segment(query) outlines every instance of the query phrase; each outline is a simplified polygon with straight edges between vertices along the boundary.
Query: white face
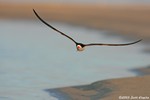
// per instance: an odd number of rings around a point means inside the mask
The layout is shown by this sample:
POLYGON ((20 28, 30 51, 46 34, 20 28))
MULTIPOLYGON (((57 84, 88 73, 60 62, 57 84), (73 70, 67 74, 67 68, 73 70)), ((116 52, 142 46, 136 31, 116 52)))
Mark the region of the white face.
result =
POLYGON ((81 45, 77 45, 77 50, 79 51, 83 51, 84 49, 81 45))

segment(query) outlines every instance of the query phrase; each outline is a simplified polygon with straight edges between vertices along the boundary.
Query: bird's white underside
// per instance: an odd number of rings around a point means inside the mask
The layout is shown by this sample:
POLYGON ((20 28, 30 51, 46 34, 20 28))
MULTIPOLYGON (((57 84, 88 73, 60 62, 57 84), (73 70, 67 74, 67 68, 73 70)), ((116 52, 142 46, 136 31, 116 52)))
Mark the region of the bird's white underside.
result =
POLYGON ((83 51, 84 49, 85 48, 80 45, 77 45, 77 51, 83 51))

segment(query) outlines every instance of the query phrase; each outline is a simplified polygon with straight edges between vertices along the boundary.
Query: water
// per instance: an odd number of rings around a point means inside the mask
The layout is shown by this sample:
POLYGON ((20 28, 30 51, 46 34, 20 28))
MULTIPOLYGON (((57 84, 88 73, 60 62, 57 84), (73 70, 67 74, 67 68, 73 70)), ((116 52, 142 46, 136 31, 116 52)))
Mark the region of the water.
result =
MULTIPOLYGON (((23 20, 0 20, 0 100, 56 100, 43 90, 47 89, 68 86, 86 84, 94 82, 100 80, 123 77, 133 76, 137 75, 134 73, 129 71, 129 69, 139 68, 149 65, 150 56, 141 52, 144 47, 141 43, 125 47, 88 47, 85 51, 81 52, 77 52, 75 46, 73 42, 50 29, 38 20, 33 21, 23 20)), ((110 43, 125 43, 135 41, 133 40, 126 40, 120 37, 114 36, 105 35, 106 33, 105 31, 101 31, 90 29, 84 27, 72 26, 67 24, 59 23, 52 23, 52 25, 67 33, 71 36, 76 40, 85 43, 95 42, 110 43)))

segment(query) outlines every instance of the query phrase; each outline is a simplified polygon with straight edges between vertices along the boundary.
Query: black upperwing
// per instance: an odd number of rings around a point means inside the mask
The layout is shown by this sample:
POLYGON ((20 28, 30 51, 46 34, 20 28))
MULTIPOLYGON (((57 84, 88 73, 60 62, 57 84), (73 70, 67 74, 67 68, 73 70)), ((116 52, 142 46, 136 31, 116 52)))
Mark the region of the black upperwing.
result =
POLYGON ((76 45, 77 42, 72 38, 60 31, 49 24, 42 19, 33 8, 33 11, 38 18, 40 20, 49 27, 58 32, 62 35, 68 38, 74 42, 76 45))
POLYGON ((85 46, 95 46, 93 45, 97 46, 95 45, 100 46, 122 46, 131 45, 139 42, 143 40, 141 39, 139 40, 131 43, 121 44, 110 44, 98 43, 85 44, 85 46))

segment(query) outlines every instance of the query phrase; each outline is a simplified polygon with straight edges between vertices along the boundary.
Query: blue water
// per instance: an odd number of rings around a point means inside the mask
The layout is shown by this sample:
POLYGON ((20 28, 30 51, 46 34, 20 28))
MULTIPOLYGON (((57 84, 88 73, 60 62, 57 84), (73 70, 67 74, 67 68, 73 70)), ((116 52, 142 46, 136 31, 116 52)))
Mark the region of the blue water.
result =
MULTIPOLYGON (((86 84, 94 82, 100 80, 123 77, 133 76, 137 75, 134 73, 129 71, 129 69, 139 68, 146 66, 150 64, 150 57, 142 52, 141 52, 144 47, 141 43, 125 47, 87 47, 85 51, 81 52, 77 52, 74 44, 68 39, 53 31, 43 24, 38 20, 33 21, 23 20, 0 20, 0 100, 55 100, 55 98, 48 96, 50 95, 43 90, 45 89, 56 88, 60 87, 76 85, 86 84)), ((74 26, 68 24, 52 22, 51 24, 74 38, 75 40, 86 43, 94 42, 111 43, 125 43, 134 41, 137 39, 127 39, 116 36, 112 37, 108 35, 106 31, 100 31, 83 27, 74 26)))

